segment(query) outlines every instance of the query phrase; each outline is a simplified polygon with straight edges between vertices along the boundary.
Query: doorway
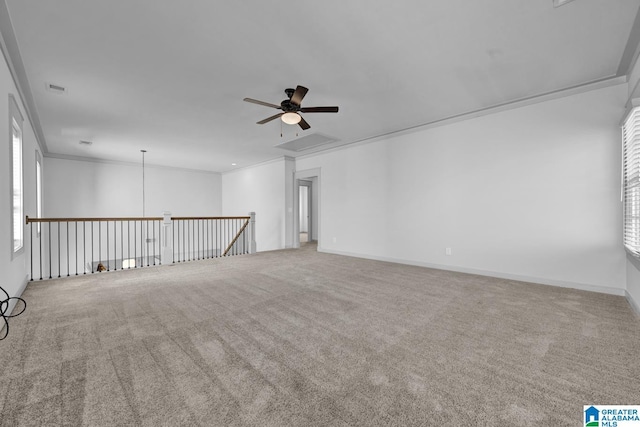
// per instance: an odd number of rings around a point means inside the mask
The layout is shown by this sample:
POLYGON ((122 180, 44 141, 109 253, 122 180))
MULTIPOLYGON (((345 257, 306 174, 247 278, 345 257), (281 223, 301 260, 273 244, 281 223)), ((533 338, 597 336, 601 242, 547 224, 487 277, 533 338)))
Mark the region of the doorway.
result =
POLYGON ((300 244, 308 243, 314 240, 312 230, 312 216, 311 202, 312 182, 305 180, 299 180, 299 238, 300 244))
POLYGON ((321 192, 320 183, 320 168, 297 171, 294 174, 293 229, 294 248, 298 248, 304 246, 308 248, 314 246, 320 247, 321 241, 321 223, 320 210, 321 203, 320 196, 321 192))

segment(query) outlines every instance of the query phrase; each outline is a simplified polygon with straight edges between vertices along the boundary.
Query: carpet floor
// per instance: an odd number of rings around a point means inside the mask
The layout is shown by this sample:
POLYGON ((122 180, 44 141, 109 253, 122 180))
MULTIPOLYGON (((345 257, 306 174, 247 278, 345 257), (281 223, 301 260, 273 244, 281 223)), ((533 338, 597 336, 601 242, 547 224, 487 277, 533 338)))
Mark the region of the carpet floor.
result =
POLYGON ((583 404, 640 404, 640 320, 623 297, 320 253, 309 245, 298 249, 30 283, 23 296, 28 302, 27 312, 11 320, 10 336, 0 343, 0 425, 182 426, 583 426, 583 404))

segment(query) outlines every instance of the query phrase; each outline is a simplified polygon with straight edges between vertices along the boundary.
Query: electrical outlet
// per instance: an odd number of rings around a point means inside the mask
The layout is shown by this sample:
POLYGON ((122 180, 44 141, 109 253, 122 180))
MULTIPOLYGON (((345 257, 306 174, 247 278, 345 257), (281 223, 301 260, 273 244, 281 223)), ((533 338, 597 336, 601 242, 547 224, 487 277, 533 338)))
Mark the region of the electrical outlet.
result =
POLYGON ((452 254, 452 249, 450 248, 446 248, 446 251, 445 252, 447 256, 451 256, 452 254))

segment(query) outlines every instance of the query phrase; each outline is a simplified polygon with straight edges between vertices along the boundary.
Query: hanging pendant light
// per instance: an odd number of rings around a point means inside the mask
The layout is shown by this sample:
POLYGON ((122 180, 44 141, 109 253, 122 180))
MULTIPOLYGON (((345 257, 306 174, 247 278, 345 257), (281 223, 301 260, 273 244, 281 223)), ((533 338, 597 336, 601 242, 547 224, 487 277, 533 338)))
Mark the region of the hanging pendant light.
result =
POLYGON ((145 154, 147 150, 140 150, 142 154, 142 216, 144 217, 146 212, 145 211, 145 154))

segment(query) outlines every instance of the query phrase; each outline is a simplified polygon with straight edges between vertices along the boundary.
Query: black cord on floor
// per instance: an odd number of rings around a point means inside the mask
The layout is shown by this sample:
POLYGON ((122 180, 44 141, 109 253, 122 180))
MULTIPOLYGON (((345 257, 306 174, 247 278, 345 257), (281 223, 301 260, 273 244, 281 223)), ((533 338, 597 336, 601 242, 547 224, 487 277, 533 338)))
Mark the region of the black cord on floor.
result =
POLYGON ((6 295, 6 298, 0 301, 0 315, 3 319, 5 323, 4 334, 0 337, 0 341, 6 338, 9 331, 9 327, 8 318, 15 317, 23 313, 26 309, 26 301, 19 297, 10 297, 8 293, 0 286, 0 291, 6 295), (13 314, 7 314, 9 307, 11 299, 22 301, 23 305, 22 309, 18 312, 13 314))

